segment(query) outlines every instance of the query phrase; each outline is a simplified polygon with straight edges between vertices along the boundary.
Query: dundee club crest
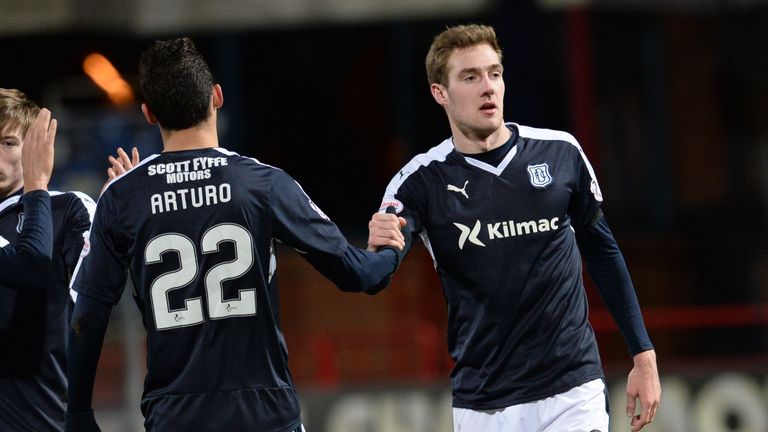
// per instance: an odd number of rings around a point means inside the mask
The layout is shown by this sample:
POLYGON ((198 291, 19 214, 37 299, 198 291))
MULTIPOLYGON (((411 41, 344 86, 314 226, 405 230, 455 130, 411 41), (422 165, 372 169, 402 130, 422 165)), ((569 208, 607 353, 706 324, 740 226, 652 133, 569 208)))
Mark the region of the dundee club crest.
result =
POLYGON ((547 186, 552 183, 552 177, 549 171, 549 166, 545 163, 541 163, 543 164, 529 165, 527 168, 529 175, 531 184, 535 187, 543 188, 547 186))

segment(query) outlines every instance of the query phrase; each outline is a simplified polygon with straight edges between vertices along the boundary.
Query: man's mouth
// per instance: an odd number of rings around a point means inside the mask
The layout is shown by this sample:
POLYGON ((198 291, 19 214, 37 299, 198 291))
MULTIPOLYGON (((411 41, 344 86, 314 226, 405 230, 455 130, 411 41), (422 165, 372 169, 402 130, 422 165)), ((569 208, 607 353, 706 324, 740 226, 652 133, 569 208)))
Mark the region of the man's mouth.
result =
POLYGON ((482 104, 480 108, 481 111, 488 114, 493 114, 496 110, 497 107, 495 103, 491 102, 487 102, 483 104, 482 104))

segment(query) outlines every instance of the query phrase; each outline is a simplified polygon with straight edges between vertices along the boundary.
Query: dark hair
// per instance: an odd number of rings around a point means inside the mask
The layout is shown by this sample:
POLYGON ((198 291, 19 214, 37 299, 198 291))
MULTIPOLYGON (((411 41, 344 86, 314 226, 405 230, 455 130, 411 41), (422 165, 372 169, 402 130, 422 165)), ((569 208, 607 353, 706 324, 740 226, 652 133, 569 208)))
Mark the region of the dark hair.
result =
POLYGON ((157 41, 141 55, 139 69, 141 90, 146 104, 154 115, 162 128, 170 130, 178 130, 191 128, 206 120, 209 115, 209 107, 214 83, 210 68, 189 38, 178 38, 166 41, 157 41))

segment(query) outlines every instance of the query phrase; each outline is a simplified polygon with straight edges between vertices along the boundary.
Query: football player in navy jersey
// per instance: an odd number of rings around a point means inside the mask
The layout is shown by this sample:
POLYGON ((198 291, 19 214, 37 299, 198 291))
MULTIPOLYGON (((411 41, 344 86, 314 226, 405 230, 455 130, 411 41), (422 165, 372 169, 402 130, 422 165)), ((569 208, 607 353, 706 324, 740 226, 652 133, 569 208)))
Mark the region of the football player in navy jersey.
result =
MULTIPOLYGON (((383 254, 352 247, 328 217, 307 196, 297 182, 282 170, 218 147, 216 119, 224 100, 221 87, 214 83, 209 67, 188 38, 157 42, 140 57, 140 80, 144 101, 141 108, 148 122, 159 126, 165 150, 133 164, 122 151, 118 165, 111 159, 112 166, 131 168, 110 182, 100 196, 89 238, 89 249, 84 252, 70 285, 78 294, 71 327, 68 357, 71 365, 67 431, 98 430, 91 407, 92 388, 98 359, 111 307, 120 297, 129 274, 135 287, 134 298, 142 313, 147 335, 148 369, 141 406, 147 431, 236 431, 289 432, 302 430, 298 400, 287 365, 287 349, 279 323, 279 308, 275 274, 275 241, 297 249, 314 267, 345 291, 376 290, 395 271, 405 241, 399 230, 393 230, 383 254)), ((398 217, 388 214, 388 219, 398 226, 398 217)))
MULTIPOLYGON (((4 197, 24 184, 25 192, 21 198, 24 215, 24 222, 15 244, 11 244, 4 237, 0 236, 0 290, 7 290, 1 301, 4 307, 0 316, 0 331, 6 331, 7 320, 13 308, 8 308, 12 303, 11 298, 15 298, 15 289, 21 289, 30 281, 29 274, 42 265, 49 265, 52 253, 52 231, 50 201, 50 196, 47 189, 53 166, 53 146, 58 122, 51 118, 51 113, 46 109, 40 110, 36 118, 24 133, 24 128, 9 123, 6 118, 14 110, 4 109, 0 106, 0 124, 5 124, 0 129, 0 195, 4 197), (15 174, 23 166, 22 177, 15 174)), ((6 93, 15 94, 15 90, 0 89, 0 95, 6 93)))
POLYGON ((53 142, 57 126, 48 110, 39 108, 20 91, 11 89, 0 89, 0 130, 2 137, 0 148, 0 241, 5 247, 1 256, 11 262, 3 262, 0 269, 0 342, 4 348, 0 361, 0 431, 61 431, 64 427, 67 385, 66 370, 66 338, 72 304, 68 288, 69 277, 77 263, 91 219, 89 210, 96 206, 90 198, 79 192, 46 192, 53 161, 53 142), (45 256, 37 259, 22 259, 29 251, 31 233, 36 238, 31 245, 45 256))
POLYGON ((450 27, 435 38, 425 61, 432 96, 447 114, 453 136, 429 151, 415 157, 389 182, 380 211, 370 220, 369 248, 379 246, 379 227, 387 225, 384 208, 394 206, 412 234, 420 235, 432 256, 444 290, 449 316, 449 351, 456 364, 451 376, 455 431, 515 431, 608 431, 609 419, 603 372, 593 331, 588 322, 588 310, 581 272, 582 258, 623 335, 635 363, 627 382, 627 411, 633 432, 652 422, 661 397, 655 353, 648 337, 625 262, 601 211, 602 196, 593 170, 577 141, 568 133, 503 122, 504 83, 501 51, 492 27, 470 25, 450 27))

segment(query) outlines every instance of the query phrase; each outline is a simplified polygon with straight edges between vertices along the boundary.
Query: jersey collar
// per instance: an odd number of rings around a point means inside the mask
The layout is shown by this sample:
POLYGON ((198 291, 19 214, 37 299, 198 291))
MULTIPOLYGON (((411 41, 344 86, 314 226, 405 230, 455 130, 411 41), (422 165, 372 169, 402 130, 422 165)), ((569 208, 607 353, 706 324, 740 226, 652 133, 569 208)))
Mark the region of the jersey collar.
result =
POLYGON ((503 172, 515 156, 518 148, 517 143, 519 135, 517 124, 509 122, 504 125, 511 130, 512 134, 511 139, 515 141, 513 145, 509 150, 507 154, 497 166, 494 166, 474 158, 463 155, 454 148, 454 152, 458 157, 463 159, 466 163, 495 175, 498 176, 503 172))
POLYGON ((7 208, 19 202, 20 199, 23 192, 23 187, 18 190, 10 195, 4 200, 0 204, 0 212, 4 211, 7 208))

